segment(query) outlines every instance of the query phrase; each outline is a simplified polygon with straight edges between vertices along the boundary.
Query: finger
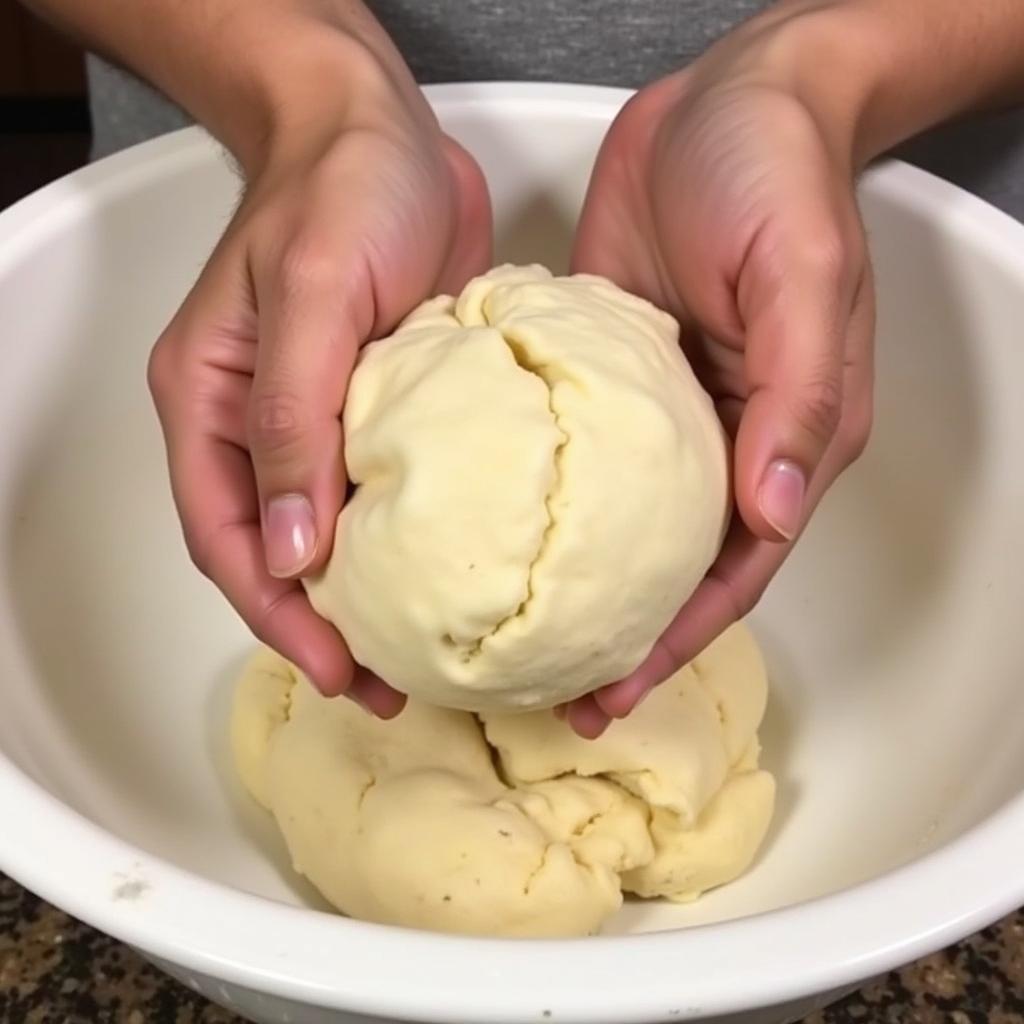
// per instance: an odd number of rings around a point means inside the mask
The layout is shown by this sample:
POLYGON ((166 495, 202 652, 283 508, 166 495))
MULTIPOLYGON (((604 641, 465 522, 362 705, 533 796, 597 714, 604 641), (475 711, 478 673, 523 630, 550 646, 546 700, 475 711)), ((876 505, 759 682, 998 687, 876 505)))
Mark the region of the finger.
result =
MULTIPOLYGON (((190 554, 199 569, 217 585, 256 636, 300 667, 323 692, 334 695, 346 689, 351 679, 351 659, 340 636, 314 613, 298 584, 273 579, 266 570, 259 531, 259 509, 250 462, 245 450, 245 415, 251 383, 255 321, 247 281, 236 270, 243 260, 214 257, 154 349, 149 366, 149 382, 165 439, 172 492, 190 554), (235 327, 217 331, 199 326, 218 321, 215 311, 221 304, 241 312, 229 320, 235 327), (204 341, 201 350, 194 344, 197 337, 204 341)), ((221 254, 232 243, 226 235, 216 251, 221 254)))
POLYGON ((844 413, 835 444, 838 449, 836 456, 838 473, 859 457, 867 445, 873 425, 874 379, 875 297, 873 270, 868 265, 859 289, 851 316, 846 348, 847 352, 844 379, 844 413))
MULTIPOLYGON (((348 650, 338 633, 314 612, 300 584, 270 577, 263 557, 258 499, 247 447, 245 423, 254 366, 256 321, 248 277, 235 269, 245 264, 241 254, 223 256, 232 242, 227 234, 188 298, 154 349, 147 375, 165 439, 172 490, 189 552, 200 570, 216 584, 257 637, 297 665, 325 695, 336 695, 351 686, 353 666, 348 650), (202 327, 222 319, 215 314, 221 305, 236 311, 219 331, 202 327), (201 351, 194 343, 202 338, 201 351)), ((394 697, 370 695, 366 703, 387 713, 395 705, 394 697)))
POLYGON ((272 576, 288 579, 320 569, 329 556, 336 519, 344 498, 344 467, 340 418, 349 376, 353 368, 360 338, 346 300, 354 284, 342 257, 321 243, 301 242, 288 253, 270 283, 257 293, 260 306, 260 333, 248 418, 248 441, 259 499, 266 567, 272 576))
MULTIPOLYGON (((790 551, 791 544, 766 543, 753 535, 742 520, 736 517, 714 566, 657 642, 646 660, 629 676, 594 693, 598 706, 607 714, 616 718, 627 716, 646 694, 702 652, 717 636, 752 609, 790 551)), ((874 289, 870 265, 858 286, 844 344, 843 374, 844 406, 840 423, 808 489, 805 516, 811 513, 834 480, 862 451, 869 435, 872 415, 874 317, 874 289)), ((734 400, 724 400, 717 408, 728 429, 735 425, 743 407, 734 400)))
POLYGON ((719 557, 697 589, 656 642, 646 660, 629 676, 596 692, 595 701, 608 716, 624 718, 652 688, 667 679, 698 654, 718 635, 750 609, 786 554, 786 546, 762 541, 752 535, 738 516, 733 522, 719 557))
POLYGON ((580 736, 585 739, 596 739, 606 730, 610 723, 610 717, 598 704, 592 694, 587 694, 569 703, 566 714, 566 719, 571 728, 580 736))
POLYGON ((493 217, 488 188, 485 177, 473 156, 451 138, 445 138, 445 151, 453 175, 455 192, 455 214, 452 238, 443 268, 432 290, 433 294, 457 295, 471 278, 485 273, 493 264, 493 217))
MULTIPOLYGON (((745 366, 748 394, 736 439, 734 476, 737 506, 748 528, 756 536, 770 541, 791 540, 806 517, 809 486, 835 435, 843 412, 845 343, 858 278, 850 279, 847 267, 852 259, 841 242, 816 242, 808 248, 792 245, 758 251, 756 243, 746 261, 737 286, 737 304, 745 329, 745 366)), ((794 237, 817 238, 810 225, 794 237)))
POLYGON ((382 719, 389 720, 401 713, 407 701, 406 695, 395 690, 362 666, 356 665, 352 682, 345 694, 371 713, 382 719))
MULTIPOLYGON (((644 662, 628 676, 597 691, 593 696, 600 709, 613 718, 626 717, 647 693, 692 660, 731 625, 743 618, 754 608, 789 553, 793 544, 764 541, 753 535, 737 515, 714 565, 659 639, 644 662)), ((809 488, 806 501, 808 515, 814 509, 829 486, 862 447, 870 417, 870 361, 856 361, 846 379, 853 394, 835 438, 809 488)), ((870 324, 870 317, 865 316, 860 325, 870 324)))
POLYGON ((216 584, 257 637, 297 665, 326 696, 345 692, 351 686, 353 669, 350 654, 337 631, 314 612, 299 582, 271 577, 265 566, 254 480, 246 451, 234 444, 205 434, 176 435, 168 446, 173 493, 190 552, 198 568, 216 584))

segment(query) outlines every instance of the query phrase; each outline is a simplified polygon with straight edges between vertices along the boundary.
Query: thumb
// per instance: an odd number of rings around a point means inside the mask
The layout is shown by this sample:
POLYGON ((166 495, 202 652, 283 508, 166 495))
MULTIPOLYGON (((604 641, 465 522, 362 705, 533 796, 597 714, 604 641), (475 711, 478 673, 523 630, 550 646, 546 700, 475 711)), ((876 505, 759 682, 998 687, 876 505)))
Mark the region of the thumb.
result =
POLYGON ((737 304, 745 327, 744 368, 747 394, 736 437, 735 458, 736 501, 743 520, 754 535, 765 540, 790 540, 798 533, 809 510, 807 498, 810 483, 834 436, 841 418, 844 395, 844 345, 854 288, 847 280, 841 246, 815 246, 803 254, 775 252, 768 269, 748 264, 737 285, 737 304))
POLYGON ((344 279, 340 259, 303 253, 284 262, 279 279, 274 281, 260 306, 259 338, 248 416, 248 441, 260 502, 262 537, 268 570, 273 576, 285 578, 306 574, 323 566, 330 553, 335 522, 344 499, 345 479, 340 418, 348 382, 358 349, 358 336, 344 298, 351 293, 352 281, 344 279))

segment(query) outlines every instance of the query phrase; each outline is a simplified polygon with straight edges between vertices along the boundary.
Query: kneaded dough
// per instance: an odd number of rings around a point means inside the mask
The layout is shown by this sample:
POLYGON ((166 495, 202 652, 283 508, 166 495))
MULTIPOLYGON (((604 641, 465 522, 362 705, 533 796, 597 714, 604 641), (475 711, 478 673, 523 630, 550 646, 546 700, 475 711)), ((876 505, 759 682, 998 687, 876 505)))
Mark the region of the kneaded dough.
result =
POLYGON ((551 707, 623 676, 635 668, 710 566, 721 544, 730 511, 726 439, 713 406, 681 352, 676 321, 647 302, 593 276, 554 277, 542 267, 501 267, 471 282, 458 298, 444 297, 424 303, 392 336, 365 347, 353 375, 344 411, 345 459, 355 492, 338 519, 332 559, 322 574, 305 582, 312 603, 345 637, 356 659, 397 688, 437 705, 482 712, 551 707))
POLYGON ((232 722, 232 744, 240 777, 252 795, 274 814, 297 869, 339 909, 357 919, 475 935, 554 937, 593 934, 621 905, 623 891, 686 901, 741 874, 750 864, 768 828, 774 801, 774 780, 758 767, 757 733, 768 690, 759 652, 744 626, 734 626, 694 663, 655 690, 633 717, 613 725, 598 741, 581 741, 549 712, 512 716, 487 715, 485 728, 474 715, 412 700, 396 720, 382 723, 345 699, 325 700, 289 663, 265 648, 254 654, 238 685, 232 722))

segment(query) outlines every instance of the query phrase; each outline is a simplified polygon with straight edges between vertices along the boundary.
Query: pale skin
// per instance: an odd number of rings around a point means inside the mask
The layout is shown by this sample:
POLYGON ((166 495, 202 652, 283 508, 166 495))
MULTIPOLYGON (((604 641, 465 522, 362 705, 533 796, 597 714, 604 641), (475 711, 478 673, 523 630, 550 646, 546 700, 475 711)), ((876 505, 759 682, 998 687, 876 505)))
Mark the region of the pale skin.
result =
MULTIPOLYGON (((149 378, 166 439, 173 491, 190 553, 259 637, 299 665, 326 694, 347 694, 384 718, 399 713, 405 698, 354 664, 340 635, 312 611, 298 579, 325 564, 345 486, 339 417, 359 345, 388 332, 419 300, 458 289, 491 261, 491 217, 485 181, 472 158, 442 133, 397 50, 364 5, 356 0, 30 0, 34 9, 93 48, 146 77, 203 123, 235 157, 245 181, 244 199, 199 280, 154 348, 149 378)), ((871 422, 874 291, 853 184, 863 166, 898 142, 951 117, 1024 101, 1024 5, 1018 0, 783 0, 723 38, 694 64, 640 91, 612 125, 597 161, 576 236, 572 269, 600 273, 674 313, 684 325, 685 347, 735 441, 733 527, 715 566, 635 673, 561 709, 577 733, 595 737, 756 603, 829 486, 866 444, 871 422)))

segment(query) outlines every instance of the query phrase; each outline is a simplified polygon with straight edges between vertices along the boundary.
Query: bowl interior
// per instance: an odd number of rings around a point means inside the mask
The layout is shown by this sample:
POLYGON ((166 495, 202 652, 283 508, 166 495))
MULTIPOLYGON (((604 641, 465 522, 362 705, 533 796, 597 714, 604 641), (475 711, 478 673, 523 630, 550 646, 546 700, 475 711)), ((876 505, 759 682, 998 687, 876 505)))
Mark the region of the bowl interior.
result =
MULTIPOLYGON (((614 926, 623 931, 675 928, 762 911, 833 892, 912 860, 968 829, 1024 787, 1024 715, 1017 713, 1022 662, 1017 609, 1021 606, 1024 412, 1015 390, 1023 369, 1018 335, 1024 318, 1024 272, 1001 261, 970 219, 928 197, 929 179, 900 165, 870 175, 862 190, 879 285, 877 427, 867 455, 838 485, 753 619, 768 654, 774 694, 763 734, 766 761, 781 782, 778 814, 763 855, 747 877, 689 907, 629 903, 614 926)), ((0 752, 72 808, 127 841, 215 881, 290 903, 320 905, 316 894, 292 875, 273 825, 239 792, 226 757, 226 719, 231 681, 251 642, 229 607, 188 562, 171 503, 160 436, 143 380, 148 348, 191 284, 231 210, 238 186, 216 148, 193 130, 153 144, 140 156, 92 169, 60 185, 46 218, 9 236, 0 248, 3 372, 0 392, 0 752)), ((435 94, 446 127, 480 157, 493 188, 502 258, 564 267, 570 232, 594 154, 617 101, 610 98, 488 101, 442 91, 435 94)))

